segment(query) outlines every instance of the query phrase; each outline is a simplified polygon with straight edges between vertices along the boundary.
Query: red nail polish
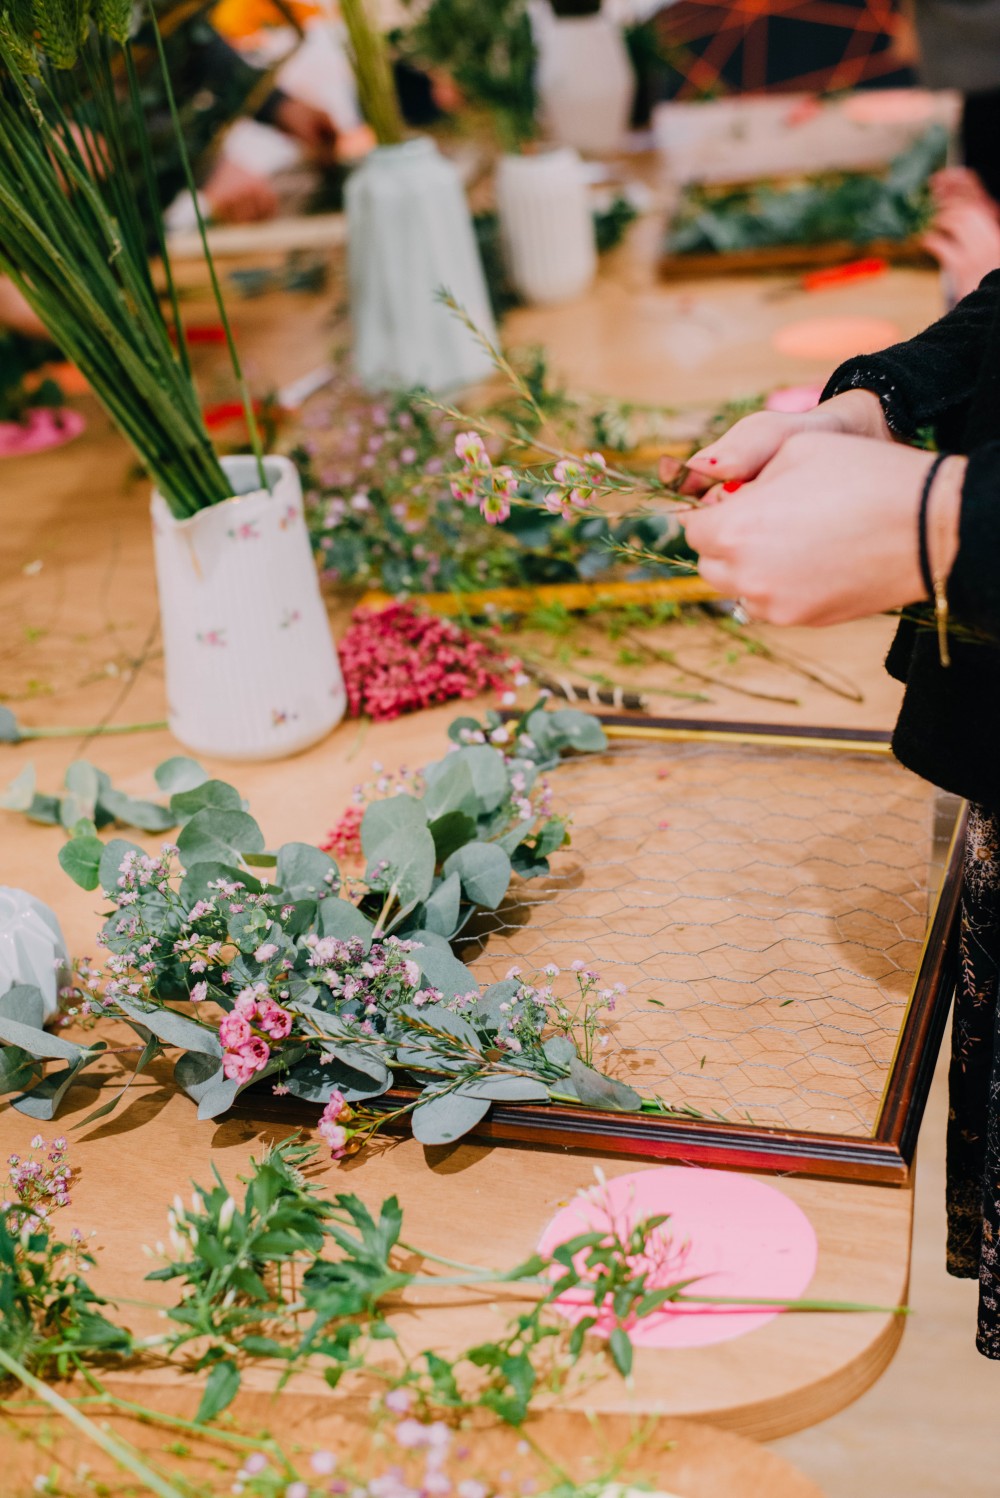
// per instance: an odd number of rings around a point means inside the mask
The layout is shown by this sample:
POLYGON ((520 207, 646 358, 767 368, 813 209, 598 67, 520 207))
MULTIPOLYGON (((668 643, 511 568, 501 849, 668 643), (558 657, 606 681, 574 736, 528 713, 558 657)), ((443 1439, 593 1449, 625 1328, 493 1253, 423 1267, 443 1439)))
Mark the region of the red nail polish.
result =
POLYGON ((744 481, 736 480, 728 480, 721 487, 726 493, 733 493, 743 486, 744 481))

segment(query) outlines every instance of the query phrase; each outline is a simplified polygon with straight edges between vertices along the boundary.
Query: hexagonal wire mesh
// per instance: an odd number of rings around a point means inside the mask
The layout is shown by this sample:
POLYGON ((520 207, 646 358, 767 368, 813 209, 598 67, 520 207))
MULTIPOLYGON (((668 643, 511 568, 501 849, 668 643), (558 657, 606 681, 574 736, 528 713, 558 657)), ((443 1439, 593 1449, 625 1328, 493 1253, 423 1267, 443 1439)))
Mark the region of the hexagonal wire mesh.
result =
POLYGON ((562 970, 556 992, 572 993, 571 963, 578 958, 628 989, 611 1017, 598 1064, 642 1092, 710 1120, 871 1140, 920 960, 932 900, 935 791, 883 755, 768 746, 734 742, 615 743, 605 755, 569 760, 551 775, 557 810, 572 814, 572 847, 554 857, 551 877, 515 885, 499 911, 481 920, 461 953, 482 981, 497 981, 516 963, 527 977, 552 962, 562 970))

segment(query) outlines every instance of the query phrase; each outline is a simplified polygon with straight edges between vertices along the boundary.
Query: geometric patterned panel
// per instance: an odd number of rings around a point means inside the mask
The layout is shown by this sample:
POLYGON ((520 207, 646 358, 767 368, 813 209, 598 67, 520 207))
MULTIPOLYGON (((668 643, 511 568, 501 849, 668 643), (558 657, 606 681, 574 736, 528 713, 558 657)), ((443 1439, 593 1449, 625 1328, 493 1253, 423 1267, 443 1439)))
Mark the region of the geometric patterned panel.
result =
POLYGON ((893 44, 900 25, 900 7, 895 0, 715 0, 683 0, 661 12, 656 24, 674 75, 671 97, 690 99, 717 92, 793 91, 832 92, 865 84, 894 85, 912 81, 912 75, 900 65, 893 44))

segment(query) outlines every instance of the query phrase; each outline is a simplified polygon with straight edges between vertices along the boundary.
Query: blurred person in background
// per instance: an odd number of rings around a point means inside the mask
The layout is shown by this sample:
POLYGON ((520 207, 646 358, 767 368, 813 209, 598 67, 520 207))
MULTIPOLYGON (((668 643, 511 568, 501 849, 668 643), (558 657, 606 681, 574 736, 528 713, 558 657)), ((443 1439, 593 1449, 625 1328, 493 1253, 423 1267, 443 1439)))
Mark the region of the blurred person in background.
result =
POLYGON ((963 166, 942 171, 933 183, 937 216, 924 242, 943 267, 951 303, 958 302, 974 290, 986 274, 1000 266, 1000 0, 911 0, 919 53, 917 66, 922 83, 931 88, 956 90, 963 96, 959 145, 963 166))

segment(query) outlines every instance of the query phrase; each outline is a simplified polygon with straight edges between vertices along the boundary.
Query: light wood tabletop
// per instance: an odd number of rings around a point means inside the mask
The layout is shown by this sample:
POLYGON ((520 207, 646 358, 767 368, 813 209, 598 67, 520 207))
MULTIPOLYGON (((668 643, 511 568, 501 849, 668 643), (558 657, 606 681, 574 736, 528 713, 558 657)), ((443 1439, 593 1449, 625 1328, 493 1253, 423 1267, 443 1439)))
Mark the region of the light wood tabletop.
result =
MULTIPOLYGON (((6 463, 0 471, 0 504, 5 540, 0 566, 0 690, 25 724, 42 726, 154 720, 165 716, 146 494, 102 416, 85 400, 90 431, 64 451, 6 463)), ((777 302, 747 283, 661 288, 619 259, 580 305, 515 313, 506 330, 511 342, 546 341, 557 367, 578 386, 638 400, 721 400, 822 371, 775 354, 767 339, 772 326, 817 312, 816 300, 793 291, 777 302)), ((647 1414, 697 1419, 765 1440, 821 1420, 858 1396, 886 1366, 903 1332, 903 1318, 883 1314, 783 1315, 741 1338, 706 1348, 639 1352, 632 1384, 608 1375, 573 1394, 570 1409, 619 1418, 647 1414)), ((72 1135, 72 1126, 97 1100, 82 1086, 59 1128, 70 1133, 81 1180, 74 1194, 74 1221, 98 1229, 99 1286, 110 1294, 137 1295, 146 1265, 138 1246, 159 1236, 171 1195, 215 1164, 231 1182, 274 1130, 244 1112, 206 1125, 153 1068, 117 1116, 72 1135)), ((353 1190, 371 1203, 398 1192, 413 1241, 484 1264, 509 1266, 529 1252, 558 1206, 593 1180, 594 1157, 549 1149, 469 1144, 428 1152, 407 1138, 326 1174, 331 1188, 353 1190)), ((393 725, 343 724, 325 743, 283 764, 206 767, 239 785, 271 843, 322 838, 374 761, 418 765, 441 754, 453 704, 393 725)), ((801 1179, 773 1183, 801 1206, 819 1235, 819 1264, 809 1295, 893 1306, 906 1300, 912 1201, 908 1189, 801 1179)), ((899 693, 880 670, 890 622, 874 619, 824 632, 784 631, 781 642, 852 676, 864 699, 851 704, 800 681, 795 705, 768 704, 740 715, 775 721, 885 728, 892 722, 899 693)), ((61 833, 0 811, 0 882, 24 886, 55 906, 74 955, 94 954, 100 901, 72 885, 57 866, 61 833)), ((302 373, 326 355, 329 301, 283 294, 235 308, 252 376, 271 386, 302 373)), ((178 748, 165 730, 128 737, 50 739, 0 747, 0 784, 34 761, 41 790, 56 788, 70 759, 84 752, 132 794, 152 792, 151 768, 178 748)), ((894 317, 906 335, 937 312, 934 277, 898 270, 877 284, 832 292, 824 308, 894 317)), ((457 1347, 496 1324, 496 1305, 488 1300, 472 1305, 413 1304, 400 1318, 401 1333, 415 1346, 457 1347)), ((809 1495, 810 1484, 773 1474, 754 1487, 742 1465, 739 1488, 678 1478, 681 1492, 809 1495)), ((5 1152, 23 1146, 35 1127, 4 1103, 0 1108, 0 1144, 5 1152)), ((783 679, 767 661, 753 661, 743 679, 765 687, 783 679)), ((692 711, 701 717, 737 716, 723 699, 692 711)), ((651 1167, 618 1159, 604 1162, 608 1175, 651 1167)), ((303 1378, 296 1399, 320 1399, 319 1386, 303 1378)), ((334 598, 334 627, 343 625, 349 601, 334 598)), ((219 389, 218 365, 205 364, 206 389, 219 389)))

